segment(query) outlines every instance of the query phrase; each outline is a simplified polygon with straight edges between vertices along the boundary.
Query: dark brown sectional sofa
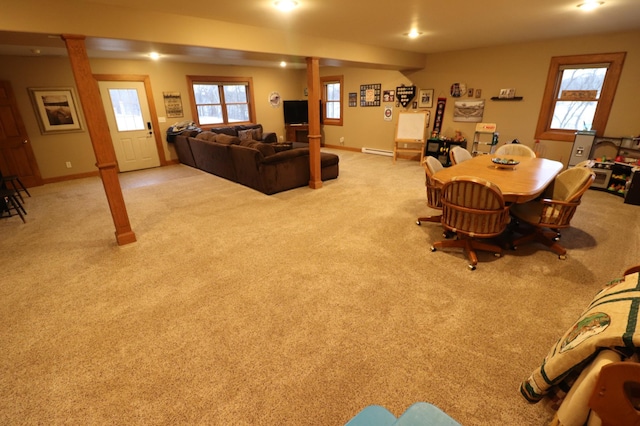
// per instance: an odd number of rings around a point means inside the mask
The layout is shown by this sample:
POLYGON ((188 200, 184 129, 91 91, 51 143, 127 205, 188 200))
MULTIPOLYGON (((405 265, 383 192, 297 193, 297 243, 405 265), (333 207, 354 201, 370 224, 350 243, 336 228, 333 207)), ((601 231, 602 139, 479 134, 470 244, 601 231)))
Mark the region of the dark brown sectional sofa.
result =
MULTIPOLYGON (((268 195, 308 185, 310 178, 309 149, 304 147, 281 150, 282 146, 276 143, 267 143, 251 139, 242 140, 238 137, 213 129, 212 131, 198 132, 185 132, 175 137, 175 147, 180 162, 257 190, 268 195)), ((321 179, 324 181, 337 178, 339 171, 339 157, 334 154, 322 152, 321 157, 321 179)), ((278 139, 274 134, 274 142, 278 139)))

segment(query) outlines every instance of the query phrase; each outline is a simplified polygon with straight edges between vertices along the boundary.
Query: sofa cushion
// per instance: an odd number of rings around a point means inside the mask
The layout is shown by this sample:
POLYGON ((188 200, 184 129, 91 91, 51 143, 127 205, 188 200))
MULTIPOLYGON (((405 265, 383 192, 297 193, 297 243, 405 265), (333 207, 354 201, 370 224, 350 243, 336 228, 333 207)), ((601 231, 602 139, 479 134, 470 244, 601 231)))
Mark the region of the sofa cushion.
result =
POLYGON ((267 157, 275 154, 276 152, 274 147, 270 144, 265 143, 252 140, 241 140, 240 145, 247 147, 256 149, 261 152, 264 157, 267 157))
POLYGON ((232 136, 225 134, 217 134, 215 138, 215 142, 226 145, 233 145, 238 144, 240 143, 240 139, 236 136, 232 136))
POLYGON ((225 134, 231 136, 238 136, 237 130, 239 129, 235 126, 232 126, 228 127, 216 127, 211 129, 211 132, 212 131, 219 134, 225 134))
POLYGON ((217 134, 213 132, 209 131, 205 131, 196 135, 195 138, 215 142, 217 134))
POLYGON ((236 176, 235 167, 229 152, 235 145, 228 145, 196 138, 188 138, 196 166, 200 169, 221 177, 231 180, 236 180, 236 176))

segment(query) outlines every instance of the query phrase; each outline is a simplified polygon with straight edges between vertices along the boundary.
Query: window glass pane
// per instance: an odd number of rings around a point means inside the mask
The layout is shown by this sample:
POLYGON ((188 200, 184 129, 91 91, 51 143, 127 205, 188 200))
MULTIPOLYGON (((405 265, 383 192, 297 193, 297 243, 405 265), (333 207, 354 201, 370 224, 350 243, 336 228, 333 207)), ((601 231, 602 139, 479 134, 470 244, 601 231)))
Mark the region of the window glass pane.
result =
POLYGON ((569 90, 574 91, 597 90, 596 100, 599 97, 606 73, 607 67, 601 68, 592 68, 570 69, 566 69, 562 71, 562 76, 560 85, 560 89, 558 94, 559 98, 563 98, 563 92, 569 90))
POLYGON ((214 84, 193 84, 194 95, 196 104, 220 104, 220 99, 218 85, 214 84))
POLYGON ((327 100, 330 101, 339 101, 340 99, 340 84, 338 83, 331 83, 326 85, 327 96, 327 100))
POLYGON ((556 101, 550 128, 568 130, 591 130, 599 98, 607 71, 607 67, 596 67, 594 68, 569 68, 561 71, 560 86, 556 95, 556 101))
POLYGON ((199 122, 201 125, 210 124, 218 124, 223 123, 222 111, 222 107, 219 105, 201 105, 197 107, 199 122))
POLYGON ((339 119, 340 117, 340 103, 338 102, 327 102, 326 105, 326 118, 333 119, 339 119))
POLYGON ((249 110, 247 104, 232 104, 227 106, 227 110, 228 122, 245 122, 249 121, 249 110))
POLYGON ((109 93, 118 129, 119 132, 126 131, 141 130, 145 129, 144 122, 142 115, 137 92, 135 89, 109 89, 109 93))
POLYGON ((597 105, 597 101, 557 101, 555 107, 551 125, 551 129, 580 130, 591 130, 594 117, 597 105))
POLYGON ((245 85, 223 85, 224 91, 225 103, 229 104, 230 103, 247 103, 247 93, 245 85))

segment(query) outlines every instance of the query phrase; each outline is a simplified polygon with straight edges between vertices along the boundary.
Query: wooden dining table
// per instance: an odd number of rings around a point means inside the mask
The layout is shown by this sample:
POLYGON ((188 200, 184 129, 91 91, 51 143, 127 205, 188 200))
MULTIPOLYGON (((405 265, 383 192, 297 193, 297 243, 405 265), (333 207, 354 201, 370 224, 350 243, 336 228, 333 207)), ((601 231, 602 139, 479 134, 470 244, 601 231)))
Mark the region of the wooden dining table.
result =
POLYGON ((483 154, 436 172, 433 177, 437 185, 442 185, 456 176, 470 176, 487 180, 497 185, 500 189, 506 202, 511 203, 522 203, 532 200, 542 193, 564 167, 562 163, 554 160, 516 156, 507 157, 520 162, 514 168, 504 168, 496 166, 492 161, 497 155, 483 154))

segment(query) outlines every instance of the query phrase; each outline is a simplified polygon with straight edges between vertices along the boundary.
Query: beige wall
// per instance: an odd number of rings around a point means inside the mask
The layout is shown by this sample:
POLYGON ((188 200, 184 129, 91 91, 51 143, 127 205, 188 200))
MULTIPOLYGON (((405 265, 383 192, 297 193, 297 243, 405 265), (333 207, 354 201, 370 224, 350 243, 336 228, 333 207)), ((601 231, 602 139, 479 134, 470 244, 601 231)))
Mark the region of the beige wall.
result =
POLYGON ((395 103, 387 103, 381 102, 381 107, 360 107, 360 85, 371 84, 381 84, 382 90, 394 90, 401 85, 411 85, 410 80, 397 71, 389 71, 354 68, 321 68, 321 75, 344 75, 344 87, 343 126, 323 126, 323 141, 325 145, 340 146, 359 149, 365 147, 392 151, 395 131, 395 122, 398 111, 404 109, 396 108, 395 103), (394 115, 392 121, 385 121, 383 113, 385 104, 393 107, 394 115), (358 107, 348 107, 348 95, 351 91, 357 93, 358 107), (344 143, 340 142, 340 137, 344 137, 344 143))
MULTIPOLYGON (((473 136, 474 123, 453 123, 453 99, 448 94, 452 83, 458 82, 482 91, 482 99, 487 99, 483 121, 498 123, 501 144, 517 137, 523 144, 532 145, 550 58, 561 55, 626 51, 627 57, 607 127, 603 133, 608 136, 640 135, 636 100, 640 98, 640 87, 637 83, 640 72, 640 31, 619 34, 567 39, 429 55, 426 68, 412 73, 358 68, 321 68, 321 75, 344 75, 344 126, 323 126, 323 143, 339 147, 342 136, 346 147, 356 149, 364 147, 392 150, 396 118, 402 109, 393 104, 393 121, 384 121, 383 107, 348 107, 348 92, 359 93, 360 85, 380 83, 383 90, 393 90, 402 84, 434 89, 435 97, 447 97, 447 102, 442 133, 451 137, 457 128, 470 140, 473 136), (505 102, 490 101, 490 97, 498 95, 500 88, 514 87, 523 101, 505 102)), ((284 99, 303 99, 307 73, 303 70, 218 66, 160 61, 121 61, 101 59, 90 61, 95 74, 141 74, 150 76, 156 110, 161 117, 165 114, 162 93, 166 91, 180 91, 187 119, 191 118, 186 78, 187 74, 202 75, 251 76, 254 83, 257 119, 266 130, 284 134, 282 108, 272 108, 268 101, 269 92, 278 91, 284 99)), ((48 179, 95 171, 95 159, 87 132, 52 135, 41 135, 27 91, 28 87, 71 87, 75 85, 67 58, 3 57, 0 78, 12 83, 43 178, 48 179), (72 170, 65 167, 65 161, 73 162, 72 170)), ((542 141, 545 157, 567 162, 572 143, 542 141)), ((164 142, 165 154, 168 160, 177 158, 172 146, 164 142)), ((180 119, 168 119, 166 123, 160 123, 163 142, 167 126, 180 119)))
MULTIPOLYGON (((244 76, 253 78, 257 118, 266 131, 273 131, 284 136, 282 108, 273 108, 268 101, 268 94, 277 90, 284 99, 303 99, 306 76, 305 71, 276 68, 256 68, 163 62, 95 59, 91 61, 92 72, 99 74, 149 75, 155 107, 159 117, 165 116, 163 91, 176 91, 181 92, 185 118, 168 119, 163 123, 159 123, 166 159, 171 160, 177 159, 173 146, 165 141, 166 129, 176 121, 189 120, 193 118, 188 96, 186 75, 199 75, 244 76)), ((84 132, 42 135, 28 93, 28 87, 76 87, 67 58, 3 57, 0 79, 11 81, 43 179, 50 179, 87 173, 96 171, 94 154, 86 127, 84 132), (72 169, 66 168, 66 161, 72 162, 72 169)))
MULTIPOLYGON (((532 146, 548 70, 551 57, 578 54, 590 54, 627 51, 626 59, 609 120, 606 129, 595 129, 611 137, 627 136, 640 134, 640 122, 635 104, 640 97, 640 86, 637 79, 640 74, 640 31, 617 34, 565 39, 428 55, 425 69, 407 75, 419 88, 434 88, 436 97, 447 97, 447 102, 443 127, 443 133, 450 136, 459 128, 468 140, 472 140, 475 124, 453 122, 453 105, 454 99, 449 94, 451 83, 466 83, 467 87, 482 89, 482 99, 486 100, 483 121, 497 123, 501 144, 517 138, 523 143, 532 146), (498 95, 501 88, 516 88, 516 95, 524 97, 523 101, 491 101, 490 97, 498 95)), ((541 141, 545 157, 567 162, 573 144, 566 142, 541 141)))

